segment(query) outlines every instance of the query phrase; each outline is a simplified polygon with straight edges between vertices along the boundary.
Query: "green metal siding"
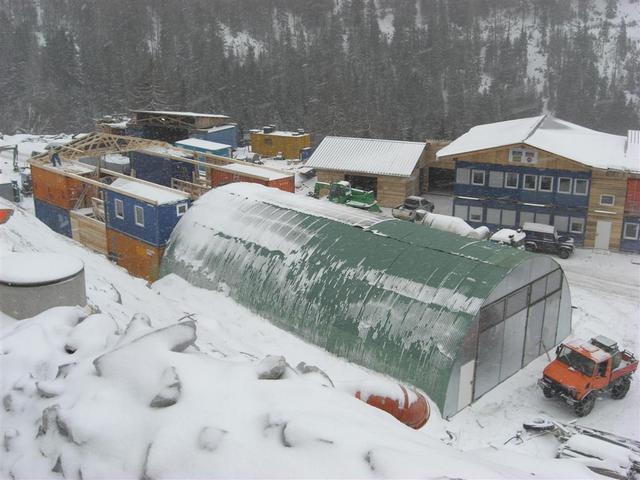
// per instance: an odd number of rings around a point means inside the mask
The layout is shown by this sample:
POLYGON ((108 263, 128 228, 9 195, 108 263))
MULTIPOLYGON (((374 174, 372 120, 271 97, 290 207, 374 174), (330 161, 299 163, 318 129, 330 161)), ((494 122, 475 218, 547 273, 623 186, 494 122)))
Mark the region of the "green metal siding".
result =
MULTIPOLYGON (((206 194, 185 214, 172 235, 162 263, 161 276, 174 272, 197 286, 216 289, 220 283, 228 284, 231 297, 281 327, 342 357, 413 384, 427 392, 439 407, 443 408, 450 374, 466 334, 471 327, 484 300, 515 266, 532 258, 526 252, 466 238, 397 220, 382 221, 365 230, 309 213, 317 200, 301 198, 300 211, 270 205, 234 192, 233 185, 206 194)), ((259 193, 261 186, 250 190, 259 193)))

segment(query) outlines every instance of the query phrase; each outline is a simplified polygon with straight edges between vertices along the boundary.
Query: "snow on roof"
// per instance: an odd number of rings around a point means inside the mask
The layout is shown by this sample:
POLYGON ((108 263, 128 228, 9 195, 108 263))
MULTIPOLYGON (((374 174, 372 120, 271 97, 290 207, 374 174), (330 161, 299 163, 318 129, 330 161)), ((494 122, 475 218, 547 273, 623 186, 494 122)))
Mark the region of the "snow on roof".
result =
POLYGON ((195 131, 202 132, 206 132, 210 133, 214 132, 221 131, 237 127, 237 124, 231 123, 233 124, 226 124, 205 129, 199 129, 195 131))
POLYGON ((640 171, 640 160, 627 155, 625 137, 592 130, 548 115, 540 116, 476 126, 437 152, 438 158, 511 145, 522 144, 543 150, 596 168, 640 171))
POLYGON ((548 233, 553 234, 555 231, 555 227, 550 225, 543 224, 530 222, 525 222, 522 228, 525 231, 530 231, 544 233, 548 233))
POLYGON ((332 170, 393 176, 410 176, 425 148, 426 143, 375 139, 340 137, 329 136, 324 138, 307 162, 306 166, 324 170, 332 170))
POLYGON ((192 112, 170 111, 139 110, 132 110, 133 113, 137 113, 157 115, 175 116, 208 118, 224 119, 228 119, 229 117, 225 115, 215 114, 205 114, 192 112))
POLYGON ((222 165, 223 168, 241 174, 247 174, 261 177, 270 180, 285 179, 294 175, 291 173, 281 172, 270 169, 248 164, 232 163, 234 164, 222 165))
POLYGON ((108 123, 103 123, 103 125, 109 126, 109 127, 117 129, 124 129, 127 127, 128 123, 128 121, 120 121, 122 122, 108 123))
POLYGON ((130 161, 129 157, 126 156, 118 153, 107 153, 109 154, 105 154, 104 158, 105 162, 111 163, 114 164, 127 165, 131 162, 130 161))
POLYGON ((494 233, 489 239, 496 242, 511 243, 511 241, 517 242, 525 238, 526 234, 523 232, 510 229, 502 229, 494 233))
POLYGON ((0 257, 0 283, 15 285, 28 285, 33 286, 37 285, 55 283, 69 278, 81 271, 84 267, 83 262, 77 258, 67 255, 48 253, 10 253, 0 257))
POLYGON ((455 155, 494 148, 502 146, 522 143, 531 133, 535 128, 544 118, 544 116, 539 116, 506 121, 489 124, 480 125, 473 127, 467 132, 437 152, 437 158, 455 155))
POLYGON ((640 130, 629 130, 627 138, 626 154, 629 161, 636 165, 640 165, 640 130))
MULTIPOLYGON (((241 196, 256 202, 261 202, 288 209, 292 209, 310 215, 325 218, 350 225, 362 227, 368 227, 389 219, 366 211, 304 196, 294 194, 252 183, 240 183, 227 184, 214 190, 223 191, 232 195, 241 196)), ((219 198, 214 196, 209 197, 205 194, 197 201, 201 204, 210 199, 219 198)))
POLYGON ((170 155, 182 157, 192 159, 192 152, 182 149, 169 146, 155 145, 151 145, 138 150, 143 153, 156 153, 166 155, 170 155))
POLYGON ((189 147, 200 148, 213 151, 231 148, 231 146, 226 144, 195 138, 187 138, 187 139, 175 142, 176 146, 185 147, 189 147))
POLYGON ((166 204, 175 203, 187 200, 188 196, 186 193, 177 191, 171 191, 167 189, 157 187, 136 181, 122 178, 119 178, 110 185, 116 188, 135 195, 143 197, 147 199, 152 200, 160 204, 166 204))

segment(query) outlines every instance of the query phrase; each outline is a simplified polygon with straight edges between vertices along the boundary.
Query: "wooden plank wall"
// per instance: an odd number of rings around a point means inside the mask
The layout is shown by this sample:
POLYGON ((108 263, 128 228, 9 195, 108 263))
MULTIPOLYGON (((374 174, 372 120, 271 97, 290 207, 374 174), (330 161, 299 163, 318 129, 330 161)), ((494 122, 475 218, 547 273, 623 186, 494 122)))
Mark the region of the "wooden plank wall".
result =
POLYGON ((403 203, 407 196, 414 195, 418 193, 418 170, 416 169, 411 177, 378 176, 378 182, 377 199, 379 204, 384 207, 395 207, 403 203))
POLYGON ((95 219, 72 210, 70 213, 70 219, 73 239, 84 245, 94 251, 106 255, 108 251, 107 248, 106 225, 102 222, 95 219))
POLYGON ((426 148, 420 163, 421 166, 440 168, 453 170, 455 167, 455 163, 452 156, 439 160, 436 157, 437 152, 451 142, 448 140, 436 140, 428 139, 426 148))
POLYGON ((625 172, 593 169, 590 190, 588 213, 585 236, 585 247, 594 247, 598 220, 608 221, 612 222, 609 247, 612 249, 619 249, 622 230, 624 212, 627 189, 627 176, 625 172), (602 194, 615 195, 615 204, 611 206, 600 205, 600 197, 602 194))
MULTIPOLYGON (((591 168, 578 162, 541 150, 523 145, 513 145, 511 146, 503 147, 458 155, 443 158, 443 161, 463 161, 490 164, 511 165, 513 166, 518 164, 509 163, 509 153, 512 148, 520 148, 538 152, 538 163, 527 166, 535 168, 544 168, 558 170, 589 172, 591 168)), ((433 167, 443 168, 438 161, 433 167)))

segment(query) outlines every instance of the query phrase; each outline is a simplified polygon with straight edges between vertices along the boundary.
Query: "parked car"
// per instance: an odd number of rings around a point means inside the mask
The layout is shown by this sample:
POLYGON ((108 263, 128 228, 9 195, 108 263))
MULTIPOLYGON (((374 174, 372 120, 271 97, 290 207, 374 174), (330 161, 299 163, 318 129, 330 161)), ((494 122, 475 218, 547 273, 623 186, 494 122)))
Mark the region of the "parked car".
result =
POLYGON ((424 216, 424 212, 432 213, 434 209, 434 204, 427 199, 417 196, 408 196, 402 204, 392 209, 392 214, 395 218, 412 221, 421 221, 424 216))
POLYGON ((574 251, 574 242, 573 238, 566 236, 559 236, 555 227, 550 225, 526 222, 522 227, 522 231, 526 234, 525 245, 526 251, 555 254, 564 259, 568 258, 574 251))
POLYGON ((520 229, 516 230, 508 229, 501 229, 493 234, 490 238, 491 241, 500 244, 515 247, 513 248, 524 249, 524 245, 526 237, 526 234, 520 229))

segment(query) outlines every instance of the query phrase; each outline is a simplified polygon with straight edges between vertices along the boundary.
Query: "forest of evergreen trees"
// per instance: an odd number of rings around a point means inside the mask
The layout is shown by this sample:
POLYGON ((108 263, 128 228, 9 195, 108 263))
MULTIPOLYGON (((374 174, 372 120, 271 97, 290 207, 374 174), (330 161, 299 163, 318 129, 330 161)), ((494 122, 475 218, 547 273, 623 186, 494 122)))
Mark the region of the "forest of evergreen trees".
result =
POLYGON ((93 118, 134 108, 155 108, 226 113, 246 129, 272 122, 283 128, 305 128, 315 133, 420 140, 427 138, 453 138, 475 124, 535 115, 545 111, 588 127, 619 134, 639 127, 637 99, 640 95, 640 53, 618 11, 621 3, 638 0, 132 0, 0 0, 0 131, 45 133, 85 131, 93 127, 93 118), (539 62, 539 76, 532 75, 532 62, 539 62), (230 41, 246 37, 250 42, 230 41))

